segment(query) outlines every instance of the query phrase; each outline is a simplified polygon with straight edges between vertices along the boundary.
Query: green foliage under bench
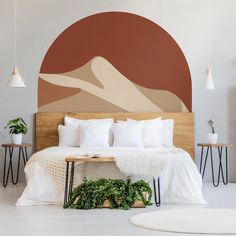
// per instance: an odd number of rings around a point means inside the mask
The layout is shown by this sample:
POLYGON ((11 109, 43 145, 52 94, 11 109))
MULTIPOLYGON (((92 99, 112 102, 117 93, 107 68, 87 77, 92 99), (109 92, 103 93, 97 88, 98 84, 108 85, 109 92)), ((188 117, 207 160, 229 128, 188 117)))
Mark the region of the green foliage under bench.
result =
POLYGON ((119 179, 109 179, 87 180, 85 179, 83 183, 74 189, 71 193, 69 198, 70 200, 65 204, 64 208, 86 209, 90 209, 106 207, 122 209, 127 210, 134 206, 136 202, 141 202, 141 205, 144 207, 148 205, 151 205, 152 191, 148 183, 142 180, 140 180, 132 184, 129 179, 126 183, 126 181, 119 179), (148 198, 145 197, 148 196, 148 198))

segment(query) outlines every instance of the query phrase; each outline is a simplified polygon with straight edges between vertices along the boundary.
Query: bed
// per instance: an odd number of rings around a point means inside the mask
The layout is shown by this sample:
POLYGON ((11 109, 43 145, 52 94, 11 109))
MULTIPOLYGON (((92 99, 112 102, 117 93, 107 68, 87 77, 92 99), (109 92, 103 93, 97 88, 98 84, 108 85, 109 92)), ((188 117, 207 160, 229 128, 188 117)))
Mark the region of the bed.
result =
MULTIPOLYGON (((162 198, 164 203, 197 204, 205 204, 206 202, 202 194, 202 180, 196 166, 193 161, 194 157, 194 113, 56 113, 36 113, 36 137, 35 141, 36 147, 36 152, 28 163, 25 169, 27 185, 22 195, 18 200, 16 204, 19 206, 23 206, 49 204, 63 204, 64 196, 64 188, 66 167, 65 158, 69 156, 97 155, 99 157, 114 156, 118 158, 120 153, 127 157, 134 155, 150 158, 150 156, 159 156, 166 160, 167 166, 161 177, 162 189, 162 198), (147 149, 143 150, 132 148, 126 148, 90 149, 63 147, 57 147, 58 139, 57 128, 59 124, 63 124, 64 116, 68 116, 83 120, 91 119, 112 118, 116 121, 119 120, 125 120, 127 117, 136 120, 146 120, 155 118, 160 116, 164 119, 174 119, 175 123, 174 130, 174 143, 175 147, 156 149, 147 149)), ((102 177, 109 178, 126 178, 113 163, 104 163, 104 167, 95 164, 91 172, 91 166, 86 166, 86 171, 79 166, 77 171, 81 176, 75 176, 77 181, 74 181, 75 185, 80 183, 83 175, 94 175, 90 178, 102 177), (108 174, 109 170, 112 176, 108 174)), ((134 178, 140 178, 140 176, 134 176, 134 178)))

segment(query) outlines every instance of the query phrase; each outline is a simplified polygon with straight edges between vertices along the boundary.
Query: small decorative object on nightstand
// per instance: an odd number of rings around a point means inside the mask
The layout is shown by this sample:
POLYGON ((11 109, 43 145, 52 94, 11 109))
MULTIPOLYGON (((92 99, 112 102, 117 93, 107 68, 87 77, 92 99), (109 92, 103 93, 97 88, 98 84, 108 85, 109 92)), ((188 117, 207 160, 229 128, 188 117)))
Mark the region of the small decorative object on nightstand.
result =
POLYGON ((25 134, 23 135, 27 134, 28 130, 27 124, 25 122, 22 118, 15 118, 17 119, 9 120, 5 128, 9 128, 10 132, 9 132, 12 136, 12 143, 16 145, 20 145, 22 142, 22 135, 25 134))
POLYGON ((207 134, 207 139, 208 143, 212 144, 216 144, 218 139, 218 135, 219 134, 215 133, 215 129, 214 122, 211 118, 211 120, 207 121, 208 124, 211 129, 212 132, 207 134))
POLYGON ((27 148, 31 147, 31 144, 27 144, 27 143, 25 144, 16 145, 14 144, 2 144, 2 148, 3 146, 5 149, 4 169, 3 180, 3 186, 6 187, 8 183, 8 180, 10 172, 11 172, 11 177, 13 185, 18 183, 19 175, 19 171, 21 158, 23 159, 23 163, 25 167, 27 160, 28 162, 27 148), (13 171, 13 167, 12 160, 13 156, 14 148, 18 148, 19 149, 18 156, 18 161, 16 177, 15 182, 14 180, 13 171), (6 167, 7 163, 7 155, 9 151, 9 162, 8 167, 6 167))
POLYGON ((234 147, 234 145, 230 144, 216 144, 204 143, 200 143, 197 145, 201 147, 200 172, 203 178, 204 178, 205 170, 207 162, 209 150, 210 150, 211 165, 212 177, 212 181, 214 186, 216 187, 219 185, 220 179, 220 175, 221 175, 223 183, 226 185, 228 182, 228 148, 230 147, 234 147), (218 151, 219 163, 218 178, 216 183, 215 181, 214 166, 213 159, 212 148, 217 148, 218 151), (225 147, 225 174, 224 171, 222 159, 223 155, 223 150, 225 147), (204 156, 204 147, 206 147, 206 150, 205 161, 202 159, 204 159, 203 154, 204 156), (201 165, 203 165, 203 160, 204 162, 204 166, 201 165))

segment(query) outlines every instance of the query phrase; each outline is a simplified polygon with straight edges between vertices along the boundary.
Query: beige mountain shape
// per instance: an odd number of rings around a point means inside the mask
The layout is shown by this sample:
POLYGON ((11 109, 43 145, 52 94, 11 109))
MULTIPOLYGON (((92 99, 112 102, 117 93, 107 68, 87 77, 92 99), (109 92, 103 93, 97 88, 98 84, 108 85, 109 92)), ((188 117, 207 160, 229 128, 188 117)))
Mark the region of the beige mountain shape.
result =
POLYGON ((177 96, 167 91, 147 89, 136 85, 129 80, 123 75, 108 61, 102 57, 95 57, 87 63, 74 71, 62 74, 40 74, 40 77, 44 80, 55 85, 74 88, 79 88, 83 91, 77 94, 43 106, 38 109, 41 111, 92 111, 96 112, 117 111, 140 112, 151 111, 158 112, 170 110, 173 111, 187 111, 186 108, 177 96))

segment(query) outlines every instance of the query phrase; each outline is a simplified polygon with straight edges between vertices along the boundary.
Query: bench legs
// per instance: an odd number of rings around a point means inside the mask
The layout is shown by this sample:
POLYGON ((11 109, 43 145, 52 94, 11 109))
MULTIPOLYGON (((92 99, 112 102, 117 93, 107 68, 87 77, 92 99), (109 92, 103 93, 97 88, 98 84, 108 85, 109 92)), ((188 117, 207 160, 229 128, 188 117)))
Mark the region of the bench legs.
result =
MULTIPOLYGON (((75 165, 74 167, 75 162, 68 162, 70 161, 66 162, 66 169, 65 184, 64 201, 64 209, 69 200, 71 193, 73 189, 74 170, 75 165)), ((154 197, 156 206, 158 207, 161 205, 160 188, 160 180, 158 176, 157 183, 156 185, 156 181, 155 177, 153 177, 153 181, 154 197)))
POLYGON ((156 181, 155 177, 153 177, 153 181, 154 197, 156 206, 159 207, 161 204, 160 188, 160 179, 158 176, 157 183, 157 190, 156 187, 156 181))
POLYGON ((66 162, 66 171, 65 184, 64 201, 64 209, 65 207, 65 206, 69 200, 69 198, 73 189, 74 170, 74 166, 75 162, 71 162, 71 165, 70 162, 66 162))

